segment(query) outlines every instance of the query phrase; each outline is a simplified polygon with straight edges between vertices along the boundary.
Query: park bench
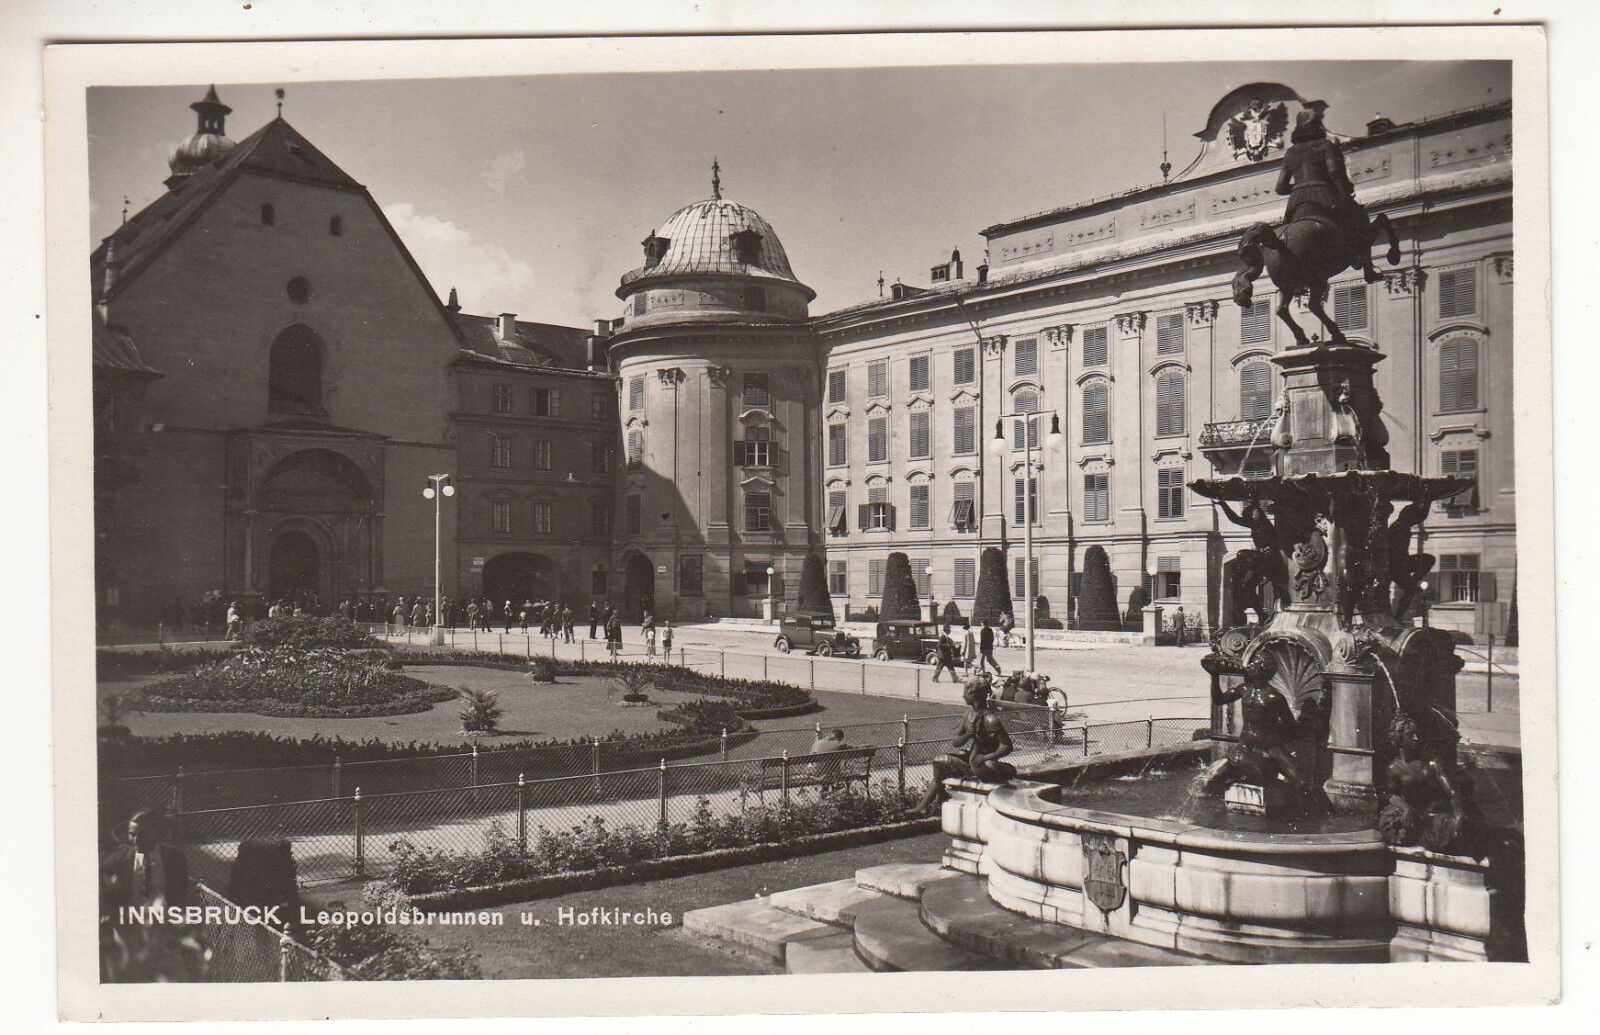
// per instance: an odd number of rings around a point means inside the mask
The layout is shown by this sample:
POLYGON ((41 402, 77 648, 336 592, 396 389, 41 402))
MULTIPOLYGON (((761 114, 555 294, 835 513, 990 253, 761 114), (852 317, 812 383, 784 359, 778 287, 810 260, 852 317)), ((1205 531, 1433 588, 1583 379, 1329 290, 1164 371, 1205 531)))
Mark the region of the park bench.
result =
POLYGON ((763 806, 767 790, 776 790, 784 793, 797 787, 814 786, 825 791, 859 781, 864 792, 870 783, 872 757, 875 749, 871 746, 811 754, 757 759, 755 771, 747 770, 741 777, 740 788, 741 808, 745 807, 746 795, 755 794, 763 806))

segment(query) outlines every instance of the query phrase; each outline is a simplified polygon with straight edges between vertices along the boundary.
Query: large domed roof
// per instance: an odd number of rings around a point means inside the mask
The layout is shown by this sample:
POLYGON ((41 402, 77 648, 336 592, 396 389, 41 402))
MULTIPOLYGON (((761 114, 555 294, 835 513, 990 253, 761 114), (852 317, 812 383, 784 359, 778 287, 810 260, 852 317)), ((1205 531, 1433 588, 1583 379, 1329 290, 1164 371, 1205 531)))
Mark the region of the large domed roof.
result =
POLYGON ((696 202, 677 211, 650 237, 663 245, 659 260, 629 273, 622 280, 627 287, 642 278, 700 274, 721 274, 766 276, 798 283, 783 247, 771 225, 753 209, 728 199, 715 198, 696 202))

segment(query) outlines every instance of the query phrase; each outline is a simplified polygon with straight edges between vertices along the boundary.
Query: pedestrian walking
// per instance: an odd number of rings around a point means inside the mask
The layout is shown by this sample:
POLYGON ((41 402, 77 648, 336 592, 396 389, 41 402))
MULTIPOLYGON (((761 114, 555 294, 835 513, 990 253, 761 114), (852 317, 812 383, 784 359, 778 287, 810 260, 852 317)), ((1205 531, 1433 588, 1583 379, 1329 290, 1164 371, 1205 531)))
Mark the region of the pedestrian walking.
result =
POLYGON ((236 639, 242 631, 243 623, 236 601, 229 603, 226 619, 226 631, 227 639, 231 640, 236 639))
POLYGON ((597 629, 600 619, 600 610, 597 602, 592 601, 589 607, 588 615, 589 619, 589 633, 588 637, 591 641, 597 637, 597 629))
POLYGON ((606 635, 607 649, 614 661, 622 649, 622 631, 620 619, 616 612, 611 611, 606 624, 606 635))
POLYGON ((978 660, 977 642, 969 621, 963 632, 962 642, 961 657, 964 673, 970 676, 978 660))
POLYGON ((525 601, 518 611, 518 615, 520 630, 525 636, 529 630, 530 611, 533 607, 532 601, 525 601))
POLYGON ((512 627, 516 617, 516 609, 513 604, 512 600, 508 598, 505 600, 502 611, 502 615, 504 624, 504 631, 508 634, 512 632, 512 627))
POLYGON ((950 634, 950 626, 945 626, 939 638, 936 649, 936 667, 932 678, 932 682, 937 682, 941 673, 947 671, 951 674, 951 681, 960 682, 962 678, 957 674, 958 649, 950 634))
POLYGON ((425 615, 424 604, 419 600, 413 604, 411 611, 411 625, 414 627, 419 627, 423 625, 425 615))
POLYGON ((1186 619, 1181 605, 1175 609, 1172 618, 1172 627, 1174 635, 1174 642, 1176 646, 1181 647, 1185 645, 1186 629, 1186 619))
POLYGON ((979 672, 987 672, 988 666, 992 666, 995 674, 1002 674, 1002 670, 995 658, 993 653, 995 644, 994 630, 985 619, 981 627, 979 638, 979 672))
POLYGON ((574 614, 569 606, 563 605, 561 613, 561 625, 564 641, 569 644, 574 642, 574 614))
POLYGON ((654 658, 657 639, 655 622, 652 615, 646 610, 642 620, 642 632, 645 643, 647 656, 654 658))

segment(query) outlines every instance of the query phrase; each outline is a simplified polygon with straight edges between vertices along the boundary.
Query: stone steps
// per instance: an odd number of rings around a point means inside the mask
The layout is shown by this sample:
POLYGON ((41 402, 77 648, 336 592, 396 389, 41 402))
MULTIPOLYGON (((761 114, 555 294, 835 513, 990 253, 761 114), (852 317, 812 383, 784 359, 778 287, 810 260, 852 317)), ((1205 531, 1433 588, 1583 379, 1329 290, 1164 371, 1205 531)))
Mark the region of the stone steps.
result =
POLYGON ((764 964, 777 973, 859 973, 869 971, 953 971, 1191 965, 1210 961, 1027 917, 1002 908, 988 898, 985 879, 930 863, 885 865, 861 869, 851 878, 789 890, 763 898, 692 911, 683 916, 686 931, 717 942, 764 964))

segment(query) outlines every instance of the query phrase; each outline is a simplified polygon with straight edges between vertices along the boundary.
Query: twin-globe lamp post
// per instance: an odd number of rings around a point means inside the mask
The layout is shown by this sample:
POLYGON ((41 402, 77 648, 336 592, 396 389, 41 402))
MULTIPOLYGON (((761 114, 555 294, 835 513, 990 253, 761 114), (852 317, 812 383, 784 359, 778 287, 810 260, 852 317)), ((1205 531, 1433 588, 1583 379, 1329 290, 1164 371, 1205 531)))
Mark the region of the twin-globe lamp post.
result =
POLYGON ((441 520, 442 498, 454 496, 455 492, 448 473, 428 475, 428 484, 422 492, 423 498, 434 501, 435 513, 435 544, 433 625, 432 644, 444 645, 444 629, 442 612, 441 581, 441 520))
POLYGON ((1022 440, 1025 457, 1023 515, 1025 554, 1024 563, 1026 667, 1028 672, 1035 672, 1035 607, 1038 591, 1035 581, 1035 570, 1033 554, 1033 525, 1036 514, 1035 491, 1035 470, 1042 472, 1043 465, 1034 461, 1035 441, 1034 420, 1047 414, 1052 419, 1047 441, 1052 445, 1060 444, 1062 437, 1058 412, 1054 410, 1034 410, 997 418, 993 443, 997 453, 1006 450, 1005 420, 1014 420, 1022 440))

